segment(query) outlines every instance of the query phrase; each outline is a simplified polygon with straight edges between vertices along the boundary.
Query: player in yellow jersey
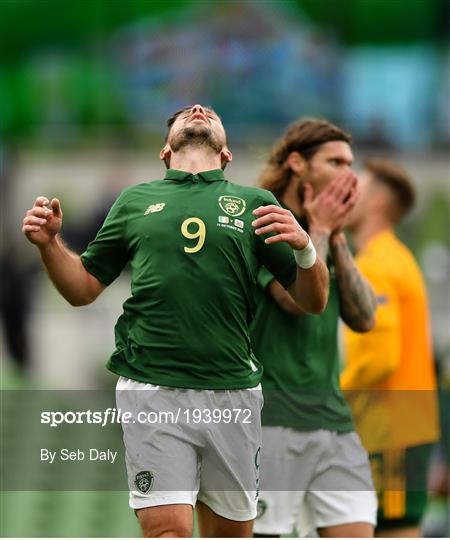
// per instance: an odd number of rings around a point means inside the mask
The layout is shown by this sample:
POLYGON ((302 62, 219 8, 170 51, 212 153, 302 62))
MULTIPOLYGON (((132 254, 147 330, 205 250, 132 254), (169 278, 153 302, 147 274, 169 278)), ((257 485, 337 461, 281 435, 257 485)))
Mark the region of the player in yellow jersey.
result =
POLYGON ((360 197, 351 216, 349 225, 357 252, 356 263, 361 272, 373 286, 377 298, 376 327, 362 335, 345 328, 346 365, 341 376, 341 385, 349 394, 357 428, 364 445, 370 454, 375 484, 380 498, 378 536, 416 536, 426 500, 426 471, 430 444, 438 439, 437 405, 435 391, 436 385, 431 345, 430 324, 425 286, 421 272, 411 252, 395 235, 395 227, 414 205, 415 192, 408 173, 395 162, 382 158, 371 158, 366 164, 360 179, 360 197))

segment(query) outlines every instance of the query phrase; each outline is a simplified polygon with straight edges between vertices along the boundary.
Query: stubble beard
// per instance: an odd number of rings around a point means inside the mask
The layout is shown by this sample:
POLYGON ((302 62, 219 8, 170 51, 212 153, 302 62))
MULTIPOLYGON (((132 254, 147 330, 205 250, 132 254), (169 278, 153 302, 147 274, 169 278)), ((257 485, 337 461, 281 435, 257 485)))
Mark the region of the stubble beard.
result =
POLYGON ((223 145, 213 133, 209 127, 203 126, 194 127, 190 126, 183 129, 177 134, 173 138, 170 142, 171 147, 173 152, 177 152, 182 149, 189 146, 204 146, 207 148, 212 150, 217 153, 221 152, 223 145))

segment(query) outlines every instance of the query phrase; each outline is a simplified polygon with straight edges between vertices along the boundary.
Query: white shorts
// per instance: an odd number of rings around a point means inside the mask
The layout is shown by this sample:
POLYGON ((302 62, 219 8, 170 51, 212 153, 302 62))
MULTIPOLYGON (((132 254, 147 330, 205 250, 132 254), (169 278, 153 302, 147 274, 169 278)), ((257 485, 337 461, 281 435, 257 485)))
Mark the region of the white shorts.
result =
POLYGON ((256 514, 261 436, 260 414, 263 402, 261 387, 240 390, 220 391, 171 388, 146 384, 120 377, 116 387, 117 408, 121 410, 129 488, 130 492, 129 502, 132 509, 172 504, 188 504, 195 506, 197 500, 204 502, 217 514, 230 520, 243 521, 254 519, 256 514), (124 420, 124 412, 130 412, 130 418, 124 420))
POLYGON ((358 522, 376 524, 377 502, 373 486, 368 456, 355 432, 341 434, 325 430, 302 432, 282 427, 264 427, 260 473, 260 485, 261 489, 258 506, 258 512, 254 527, 255 533, 275 535, 291 534, 296 526, 299 537, 316 536, 318 528, 358 522))

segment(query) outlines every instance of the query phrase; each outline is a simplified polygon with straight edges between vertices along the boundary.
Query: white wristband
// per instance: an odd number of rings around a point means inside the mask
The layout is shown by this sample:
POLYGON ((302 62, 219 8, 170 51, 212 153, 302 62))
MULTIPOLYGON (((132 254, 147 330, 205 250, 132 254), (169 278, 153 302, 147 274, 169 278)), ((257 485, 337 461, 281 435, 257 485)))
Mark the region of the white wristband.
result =
POLYGON ((309 269, 315 264, 317 256, 316 251, 310 237, 309 238, 307 246, 301 250, 293 250, 295 259, 298 266, 303 269, 309 269))

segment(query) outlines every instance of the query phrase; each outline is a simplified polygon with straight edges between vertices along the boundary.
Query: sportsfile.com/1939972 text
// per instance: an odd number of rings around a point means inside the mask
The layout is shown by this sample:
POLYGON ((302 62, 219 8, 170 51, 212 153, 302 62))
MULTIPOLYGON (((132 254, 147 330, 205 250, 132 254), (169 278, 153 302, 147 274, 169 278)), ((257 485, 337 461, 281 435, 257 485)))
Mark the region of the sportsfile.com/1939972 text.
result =
POLYGON ((135 414, 121 409, 110 408, 100 411, 87 410, 83 411, 41 411, 40 423, 53 427, 57 427, 61 425, 82 424, 95 424, 102 428, 107 425, 135 423, 144 424, 175 424, 179 423, 194 424, 228 424, 237 423, 250 424, 252 412, 250 408, 216 408, 212 409, 206 408, 179 408, 169 411, 141 411, 135 414))

